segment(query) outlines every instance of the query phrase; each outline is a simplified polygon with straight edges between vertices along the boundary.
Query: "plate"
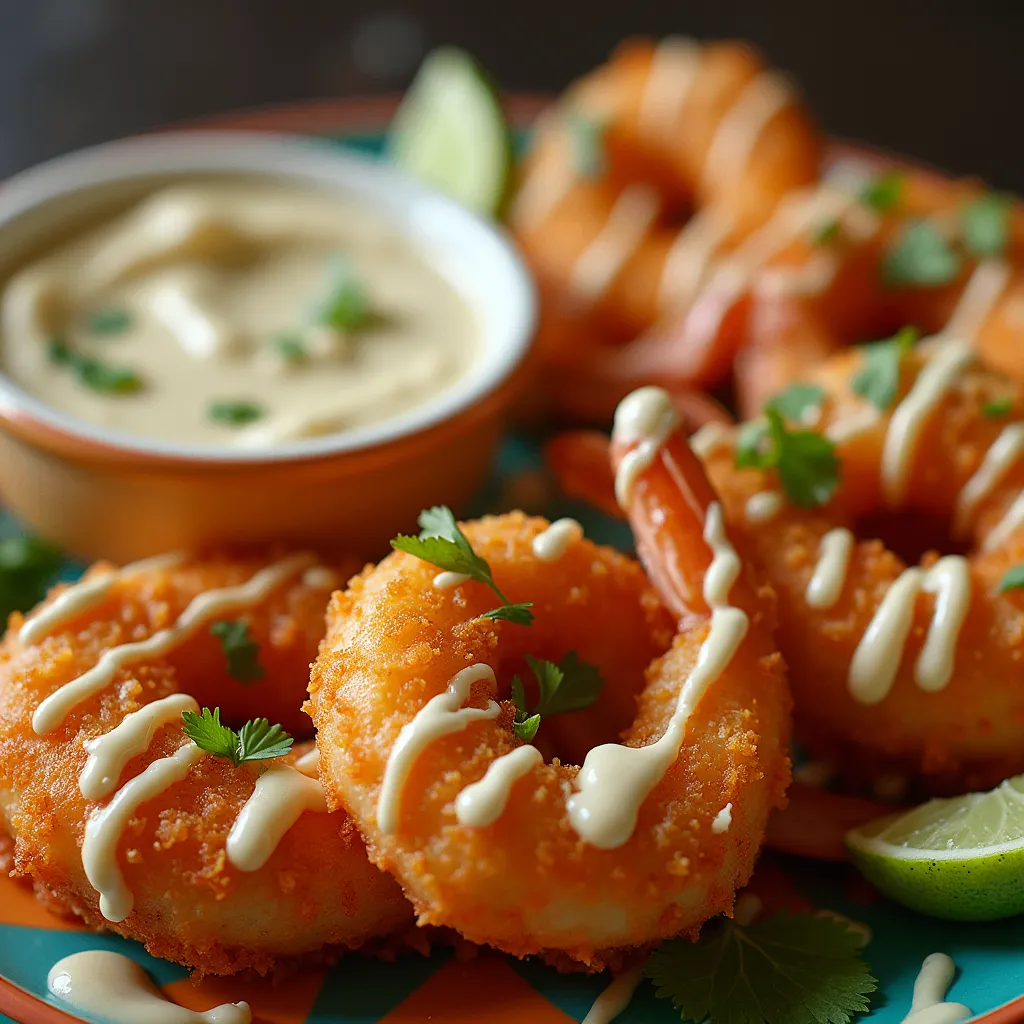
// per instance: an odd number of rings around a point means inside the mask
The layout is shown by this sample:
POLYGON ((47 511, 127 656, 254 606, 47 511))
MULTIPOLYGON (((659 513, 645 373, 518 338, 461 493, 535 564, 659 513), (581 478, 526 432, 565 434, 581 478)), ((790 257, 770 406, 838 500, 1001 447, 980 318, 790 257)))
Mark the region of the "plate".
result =
MULTIPOLYGON (((112 936, 98 936, 45 912, 22 885, 0 874, 0 1019, 40 1024, 99 1019, 71 1016, 46 991, 48 968, 59 959, 79 950, 101 948, 124 952, 142 965, 173 1000, 196 1010, 227 1001, 248 1000, 258 1024, 463 1024, 485 1021, 501 1024, 564 1024, 581 1021, 609 978, 560 974, 539 964, 484 951, 468 962, 441 948, 430 955, 408 954, 391 963, 351 954, 333 968, 304 971, 280 986, 266 980, 210 979, 193 986, 184 968, 150 957, 140 945, 112 936)), ((872 936, 864 955, 879 983, 868 1015, 858 1019, 876 1024, 898 1024, 909 1012, 914 982, 924 957, 937 950, 951 955, 959 970, 948 999, 968 1005, 989 1024, 1024 1024, 1024 918, 977 926, 934 921, 903 909, 882 898, 846 865, 821 865, 765 853, 750 886, 768 908, 829 909, 869 926, 872 936)), ((594 540, 626 547, 631 540, 627 529, 586 507, 554 495, 542 471, 538 439, 512 434, 503 444, 488 487, 478 500, 478 512, 520 507, 551 516, 574 515, 594 540)), ((248 113, 203 123, 211 126, 297 132, 328 137, 367 152, 377 152, 395 100, 375 99, 364 101, 332 101, 248 113)), ((680 1016, 645 983, 616 1024, 673 1024, 680 1016)), ((544 102, 529 96, 512 98, 511 113, 523 124, 544 102)), ((0 520, 0 536, 17 530, 17 524, 0 520)), ((63 574, 72 579, 81 567, 68 563, 63 574)))

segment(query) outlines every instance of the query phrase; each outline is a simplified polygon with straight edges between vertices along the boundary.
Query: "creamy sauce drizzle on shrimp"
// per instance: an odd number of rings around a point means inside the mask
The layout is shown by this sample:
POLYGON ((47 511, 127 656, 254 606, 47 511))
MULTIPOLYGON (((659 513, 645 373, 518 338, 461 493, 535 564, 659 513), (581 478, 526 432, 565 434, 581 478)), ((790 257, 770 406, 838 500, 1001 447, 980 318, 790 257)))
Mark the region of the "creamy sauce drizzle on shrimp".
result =
POLYGON ((833 607, 840 597, 844 585, 855 540, 850 530, 843 528, 836 528, 827 532, 820 540, 819 559, 805 592, 805 598, 808 605, 813 608, 826 609, 833 607))
POLYGON ((934 692, 944 689, 953 673, 955 650, 961 628, 970 605, 971 583, 968 562, 961 556, 947 556, 939 559, 928 571, 914 566, 905 570, 890 586, 855 651, 848 675, 849 690, 854 699, 865 705, 873 705, 884 699, 892 687, 913 622, 917 598, 921 592, 935 593, 935 608, 925 641, 915 665, 915 681, 922 690, 934 692))
POLYGON ((1024 523, 1024 490, 1022 490, 1009 506, 1002 518, 991 530, 985 538, 982 547, 986 551, 1001 547, 1024 523))
POLYGON ((1013 423, 1004 428, 986 453, 979 467, 966 483, 957 498, 954 514, 953 532, 956 537, 965 534, 976 511, 1024 452, 1024 423, 1013 423))
POLYGON ((733 227, 733 217, 716 207, 707 206, 696 212, 677 234, 666 256, 659 285, 659 302, 662 309, 667 311, 691 303, 708 274, 718 249, 727 239, 733 227))
POLYGON ((531 745, 523 745, 498 758, 491 763, 482 779, 469 785, 460 792, 456 800, 456 816, 460 824, 470 827, 486 827, 498 819, 504 811, 513 785, 528 774, 535 767, 543 763, 543 756, 539 750, 531 745))
POLYGON ((390 834, 397 830, 402 791, 415 761, 426 748, 441 737, 464 730, 473 721, 492 720, 500 714, 501 706, 491 699, 485 708, 463 707, 474 683, 486 681, 493 687, 496 681, 493 670, 485 664, 478 663, 460 671, 453 677, 446 690, 430 699, 411 721, 402 728, 388 757, 377 805, 377 824, 383 833, 390 834))
POLYGON ((131 912, 134 905, 134 896, 125 881, 116 857, 117 845, 126 826, 142 804, 155 798, 186 777, 191 767, 208 755, 191 741, 172 755, 156 760, 144 771, 124 785, 108 804, 92 813, 87 821, 82 849, 82 860, 87 879, 100 896, 100 911, 107 920, 116 923, 124 920, 131 912))
POLYGON ((721 423, 712 421, 701 426, 689 439, 689 445, 696 455, 704 461, 721 449, 732 447, 732 433, 729 427, 721 423))
POLYGON ((204 592, 192 600, 173 625, 141 641, 125 643, 107 650, 94 667, 61 687, 41 702, 33 714, 32 725, 37 734, 43 735, 60 726, 72 709, 109 685, 119 670, 147 659, 164 656, 214 619, 258 604, 287 579, 315 563, 314 555, 303 553, 287 557, 259 571, 244 584, 204 592))
POLYGON ((655 48, 640 104, 639 122, 643 129, 655 135, 674 129, 680 120, 688 97, 699 70, 701 59, 701 45, 691 38, 677 36, 664 38, 655 48))
POLYGON ((205 1011, 193 1011, 168 1001, 139 964, 127 956, 109 950, 86 950, 61 959, 48 972, 47 985, 51 994, 80 1012, 101 1017, 115 1024, 251 1024, 252 1018, 250 1007, 246 1002, 226 1003, 205 1011))
MULTIPOLYGON (((728 604, 729 593, 741 570, 741 560, 726 535, 721 505, 712 502, 707 511, 704 536, 714 555, 704 579, 703 596, 712 611, 710 628, 698 654, 697 663, 681 688, 676 708, 662 738, 641 748, 605 743, 589 751, 575 780, 577 791, 567 802, 570 824, 583 840, 600 849, 618 848, 628 841, 635 829, 641 804, 675 760, 683 741, 687 721, 708 688, 728 666, 747 633, 749 621, 745 612, 728 604)), ((662 392, 667 407, 668 397, 662 392)))
POLYGON ((576 520, 571 518, 562 518, 550 524, 546 530, 536 536, 532 542, 532 550, 535 557, 544 562, 554 562, 561 558, 572 541, 581 538, 583 533, 582 528, 576 520))
POLYGON ((617 975, 613 980, 599 995, 583 1020, 581 1024, 609 1024, 629 1006, 637 989, 643 980, 643 965, 638 965, 617 975))
POLYGON ((973 1015, 972 1011, 962 1004, 947 1002, 945 998, 955 976, 955 965, 950 957, 942 953, 933 953, 926 957, 915 983, 910 1011, 904 1019, 902 1024, 954 1024, 973 1015))
POLYGON ((747 501, 745 507, 745 517, 749 523, 763 523, 771 520, 780 512, 785 503, 781 494, 774 491, 763 491, 752 495, 747 501))
POLYGON ((662 446, 679 424, 679 418, 663 390, 654 386, 640 388, 630 394, 620 403, 615 416, 615 437, 626 444, 636 443, 636 447, 622 459, 615 476, 615 495, 621 507, 626 508, 630 502, 633 488, 638 477, 652 465, 662 446))
POLYGON ((183 553, 171 553, 128 564, 119 569, 98 574, 74 584, 62 592, 48 605, 24 622, 18 634, 19 641, 25 645, 36 644, 68 621, 99 604, 118 582, 149 572, 157 572, 175 567, 185 559, 183 553))

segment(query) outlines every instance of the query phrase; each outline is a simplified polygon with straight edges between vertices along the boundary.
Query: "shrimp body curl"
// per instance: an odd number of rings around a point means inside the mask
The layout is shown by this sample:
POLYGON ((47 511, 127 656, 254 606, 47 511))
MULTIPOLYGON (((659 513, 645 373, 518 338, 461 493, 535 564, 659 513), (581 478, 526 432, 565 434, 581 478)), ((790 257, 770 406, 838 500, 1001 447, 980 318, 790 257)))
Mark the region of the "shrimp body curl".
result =
MULTIPOLYGON (((244 684, 229 674, 226 658, 207 621, 161 656, 149 655, 121 667, 106 684, 36 730, 33 723, 42 701, 98 665, 104 654, 158 635, 173 625, 193 600, 213 591, 247 584, 267 563, 250 559, 181 560, 172 565, 123 576, 86 606, 62 616, 40 635, 19 640, 23 619, 15 614, 0 652, 0 819, 14 840, 13 872, 32 880, 41 899, 97 927, 143 942, 151 953, 193 967, 198 974, 225 974, 248 968, 266 972, 280 959, 318 951, 327 944, 356 945, 406 924, 411 912, 394 881, 370 865, 361 839, 344 813, 305 812, 287 829, 262 866, 239 869, 228 854, 228 837, 256 787, 260 767, 207 756, 136 808, 117 835, 108 866, 130 894, 127 916, 115 921, 101 911, 100 895, 87 878, 83 848, 88 822, 141 777, 146 769, 186 750, 179 704, 186 693, 200 705, 220 708, 225 723, 236 726, 259 714, 299 734, 312 732, 301 711, 311 661, 323 631, 323 609, 337 573, 321 568, 304 578, 302 564, 284 572, 255 601, 241 602, 213 618, 244 621, 258 649, 264 677, 244 684), (87 798, 80 787, 93 745, 132 716, 169 699, 172 713, 155 723, 148 744, 110 775, 109 784, 87 798)), ((60 588, 27 622, 38 623, 68 588, 60 588)), ((273 764, 272 773, 311 750, 307 743, 273 764)), ((101 563, 88 572, 86 581, 98 581, 114 567, 101 563)))
MULTIPOLYGON (((448 924, 468 938, 517 954, 561 955, 595 970, 608 963, 615 948, 641 946, 678 933, 694 935, 708 918, 731 910, 735 891, 749 878, 771 807, 780 805, 789 776, 787 745, 789 703, 781 661, 772 643, 773 601, 736 563, 725 617, 744 617, 747 629, 702 691, 694 693, 695 668, 722 653, 709 636, 720 629, 700 590, 713 558, 702 532, 721 518, 712 493, 682 437, 671 437, 635 477, 628 506, 663 594, 659 602, 638 564, 577 535, 553 562, 538 558, 533 543, 549 524, 518 512, 465 524, 464 532, 510 601, 534 601, 535 623, 529 628, 479 617, 494 604, 479 583, 438 590, 432 582, 436 569, 407 554, 395 552, 333 597, 327 635, 311 677, 311 712, 318 729, 325 783, 335 803, 349 809, 365 838, 372 860, 397 876, 423 924, 448 924), (530 755, 514 734, 509 685, 527 655, 556 661, 570 651, 600 668, 607 683, 593 708, 544 721, 537 741, 547 752, 530 755), (420 745, 385 816, 381 802, 395 757, 461 672, 474 667, 474 683, 463 692, 460 724, 420 745), (460 796, 511 755, 527 761, 505 789, 502 809, 486 824, 465 823, 460 796), (632 787, 638 762, 660 761, 643 786, 632 787), (686 623, 676 628, 666 605, 686 623)), ((629 458, 636 444, 623 443, 615 458, 629 458)))

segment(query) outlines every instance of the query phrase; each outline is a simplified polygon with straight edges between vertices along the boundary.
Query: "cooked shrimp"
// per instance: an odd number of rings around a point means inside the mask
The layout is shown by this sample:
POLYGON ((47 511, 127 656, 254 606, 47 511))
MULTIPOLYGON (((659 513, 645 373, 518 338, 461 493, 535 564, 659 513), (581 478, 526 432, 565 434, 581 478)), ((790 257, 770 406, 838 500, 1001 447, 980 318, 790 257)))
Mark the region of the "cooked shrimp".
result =
POLYGON ((208 757, 182 734, 182 711, 219 706, 225 723, 236 726, 263 715, 303 737, 313 732, 300 710, 329 592, 344 579, 339 566, 319 566, 312 555, 291 555, 270 564, 250 558, 194 560, 175 555, 124 568, 98 564, 79 585, 56 592, 26 620, 13 615, 0 655, 0 819, 14 838, 13 871, 32 880, 46 902, 79 915, 87 924, 142 941, 153 954, 183 963, 201 974, 268 969, 279 959, 315 951, 327 944, 355 945, 398 928, 412 915, 395 882, 369 864, 362 841, 343 811, 329 814, 316 777, 315 752, 307 742, 260 774, 257 766, 208 757), (259 667, 236 679, 211 625, 226 620, 246 625, 246 642, 257 645, 259 667))
POLYGON ((575 535, 554 561, 538 558, 534 542, 549 524, 516 513, 465 524, 465 534, 511 602, 533 600, 536 619, 530 628, 480 618, 490 605, 479 583, 438 590, 431 565, 395 552, 332 599, 328 632, 311 678, 311 712, 319 731, 325 781, 334 803, 350 808, 375 862, 398 877, 423 923, 444 923, 474 940, 517 954, 562 953, 595 970, 608 962, 611 948, 645 945, 672 934, 695 935, 705 920, 732 907, 735 890, 748 879, 770 809, 781 803, 789 774, 787 747, 788 700, 781 661, 772 644, 772 594, 756 585, 724 529, 720 506, 680 433, 666 395, 627 402, 618 421, 616 450, 624 500, 664 604, 658 601, 635 562, 575 535), (515 738, 507 693, 525 655, 557 660, 569 650, 599 667, 607 682, 595 707, 563 716, 574 742, 555 746, 549 758, 515 738), (674 616, 684 619, 672 638, 674 616))

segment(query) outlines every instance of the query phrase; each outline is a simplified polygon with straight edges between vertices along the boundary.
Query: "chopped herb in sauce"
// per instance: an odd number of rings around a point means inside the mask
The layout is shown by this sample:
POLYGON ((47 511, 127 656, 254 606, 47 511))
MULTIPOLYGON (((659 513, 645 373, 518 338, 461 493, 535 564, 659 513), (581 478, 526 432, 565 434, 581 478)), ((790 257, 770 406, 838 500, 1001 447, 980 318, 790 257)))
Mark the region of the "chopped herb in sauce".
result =
POLYGON ((83 355, 71 349, 62 339, 52 338, 48 343, 47 352, 49 360, 56 365, 67 367, 84 386, 99 392, 114 394, 129 394, 140 390, 143 386, 142 378, 132 370, 109 364, 95 357, 83 355))
POLYGON ((283 360, 290 365, 299 365, 307 361, 309 357, 308 351, 301 337, 294 335, 281 335, 274 339, 274 348, 283 360))
POLYGON ((358 278, 346 260, 338 260, 335 265, 334 280, 331 290, 320 307, 317 316, 317 322, 336 331, 352 331, 368 325, 372 319, 372 310, 370 300, 365 286, 358 278))
POLYGON ((85 321, 86 330, 91 334, 101 336, 108 336, 123 333, 130 328, 133 319, 127 310, 121 307, 104 307, 93 311, 88 314, 85 321))
POLYGON ((264 414, 264 409, 256 403, 243 400, 239 401, 215 401, 208 406, 208 417, 212 420, 234 426, 242 426, 262 418, 264 414))

